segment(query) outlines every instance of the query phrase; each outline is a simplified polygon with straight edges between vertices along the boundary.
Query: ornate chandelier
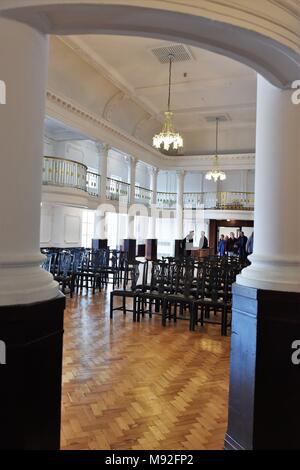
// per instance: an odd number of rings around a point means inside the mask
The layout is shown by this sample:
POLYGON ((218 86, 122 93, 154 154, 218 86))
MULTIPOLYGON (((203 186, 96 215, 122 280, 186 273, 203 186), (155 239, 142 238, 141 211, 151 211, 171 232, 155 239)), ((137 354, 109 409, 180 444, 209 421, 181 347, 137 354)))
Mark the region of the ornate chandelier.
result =
POLYGON ((219 119, 217 116, 216 121, 216 152, 214 161, 214 165, 212 169, 206 173, 205 178, 208 180, 214 180, 214 182, 226 180, 226 173, 219 169, 218 160, 218 137, 219 123, 219 119))
POLYGON ((175 155, 181 153, 183 149, 183 140, 179 133, 174 130, 172 120, 173 114, 170 110, 171 96, 171 84, 172 64, 174 57, 171 53, 169 56, 169 80, 168 103, 168 111, 164 112, 165 117, 164 124, 161 132, 153 137, 153 146, 158 149, 164 154, 175 155))

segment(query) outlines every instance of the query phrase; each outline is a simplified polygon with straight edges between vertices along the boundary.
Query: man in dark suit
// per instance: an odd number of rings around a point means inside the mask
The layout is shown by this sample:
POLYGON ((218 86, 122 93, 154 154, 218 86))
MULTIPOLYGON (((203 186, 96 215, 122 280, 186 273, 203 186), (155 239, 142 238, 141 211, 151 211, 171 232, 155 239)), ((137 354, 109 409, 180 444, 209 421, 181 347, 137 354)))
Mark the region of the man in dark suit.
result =
POLYGON ((246 247, 248 239, 244 234, 245 233, 241 231, 239 232, 238 243, 238 254, 241 259, 245 260, 247 257, 246 247))
POLYGON ((201 235, 199 243, 199 248, 202 249, 207 249, 208 247, 208 240, 206 236, 205 237, 205 232, 203 231, 202 230, 201 235))

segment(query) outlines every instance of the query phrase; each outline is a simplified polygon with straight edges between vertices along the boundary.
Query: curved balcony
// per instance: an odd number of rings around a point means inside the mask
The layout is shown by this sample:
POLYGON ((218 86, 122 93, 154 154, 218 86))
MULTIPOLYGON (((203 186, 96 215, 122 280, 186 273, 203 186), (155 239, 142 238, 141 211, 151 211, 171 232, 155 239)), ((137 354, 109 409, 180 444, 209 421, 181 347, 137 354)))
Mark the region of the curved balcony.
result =
POLYGON ((52 157, 46 156, 43 160, 43 175, 42 179, 43 185, 47 185, 68 188, 77 189, 85 192, 94 197, 98 197, 100 193, 100 177, 98 174, 88 171, 87 166, 78 162, 57 157, 52 157))
MULTIPOLYGON (((55 186, 59 187, 76 189, 82 191, 87 195, 97 198, 100 196, 100 175, 89 171, 87 166, 77 162, 57 157, 50 157, 46 156, 43 162, 43 185, 55 186)), ((254 207, 254 193, 250 192, 232 192, 194 192, 184 193, 184 209, 191 209, 236 210, 253 211, 254 207)), ((126 204, 130 203, 130 184, 110 178, 106 178, 106 199, 112 201, 119 201, 126 204)), ((173 210, 176 209, 177 193, 167 192, 157 192, 157 207, 161 209, 173 210)), ((149 189, 137 186, 135 188, 135 202, 149 206, 153 203, 153 192, 149 189)))
POLYGON ((111 201, 119 201, 123 203, 129 203, 130 195, 130 184, 117 180, 111 178, 107 178, 106 181, 106 198, 111 201))
POLYGON ((152 204, 153 198, 153 192, 149 189, 138 186, 136 186, 135 189, 135 201, 138 203, 143 204, 149 206, 152 204))

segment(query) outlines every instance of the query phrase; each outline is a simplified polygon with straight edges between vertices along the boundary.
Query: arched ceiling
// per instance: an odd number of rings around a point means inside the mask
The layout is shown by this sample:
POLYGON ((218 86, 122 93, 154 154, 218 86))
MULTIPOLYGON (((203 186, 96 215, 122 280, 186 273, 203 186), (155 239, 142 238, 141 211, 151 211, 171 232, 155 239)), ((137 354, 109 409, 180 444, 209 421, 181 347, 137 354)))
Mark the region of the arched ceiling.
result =
POLYGON ((215 145, 215 116, 223 118, 220 128, 220 149, 227 153, 238 152, 254 152, 255 142, 256 96, 256 73, 248 67, 231 59, 199 48, 152 39, 123 36, 92 35, 94 36, 74 36, 52 39, 51 44, 49 84, 51 88, 88 107, 101 114, 104 119, 112 123, 146 144, 151 145, 153 135, 161 130, 164 112, 167 106, 168 82, 168 63, 161 63, 153 51, 165 49, 164 54, 171 48, 179 47, 186 53, 185 60, 175 61, 173 65, 171 103, 176 129, 183 135, 185 143, 185 155, 213 153, 215 145))
POLYGON ((58 34, 104 34, 121 34, 157 38, 180 42, 184 42, 217 52, 240 61, 250 66, 278 86, 287 87, 298 77, 300 69, 300 32, 299 23, 300 9, 298 0, 261 0, 257 1, 233 0, 191 0, 187 1, 155 0, 84 0, 2 0, 0 10, 2 15, 26 22, 47 33, 58 34))

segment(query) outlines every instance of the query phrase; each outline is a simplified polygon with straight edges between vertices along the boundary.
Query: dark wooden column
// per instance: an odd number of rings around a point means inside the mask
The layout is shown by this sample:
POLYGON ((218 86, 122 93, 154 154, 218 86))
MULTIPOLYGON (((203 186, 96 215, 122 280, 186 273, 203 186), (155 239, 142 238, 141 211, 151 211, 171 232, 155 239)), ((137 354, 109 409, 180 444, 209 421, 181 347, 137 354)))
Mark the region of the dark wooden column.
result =
POLYGON ((6 365, 0 365, 1 384, 0 389, 0 449, 15 449, 56 450, 60 448, 61 398, 62 355, 63 333, 63 315, 65 304, 65 299, 63 295, 53 300, 26 305, 20 305, 0 307, 0 332, 1 340, 6 344, 6 365))
POLYGON ((233 292, 233 321, 232 328, 229 407, 228 428, 225 440, 225 449, 300 449, 299 401, 300 391, 300 365, 293 363, 292 356, 295 352, 292 346, 295 340, 300 340, 300 293, 267 291, 235 285, 233 292))

